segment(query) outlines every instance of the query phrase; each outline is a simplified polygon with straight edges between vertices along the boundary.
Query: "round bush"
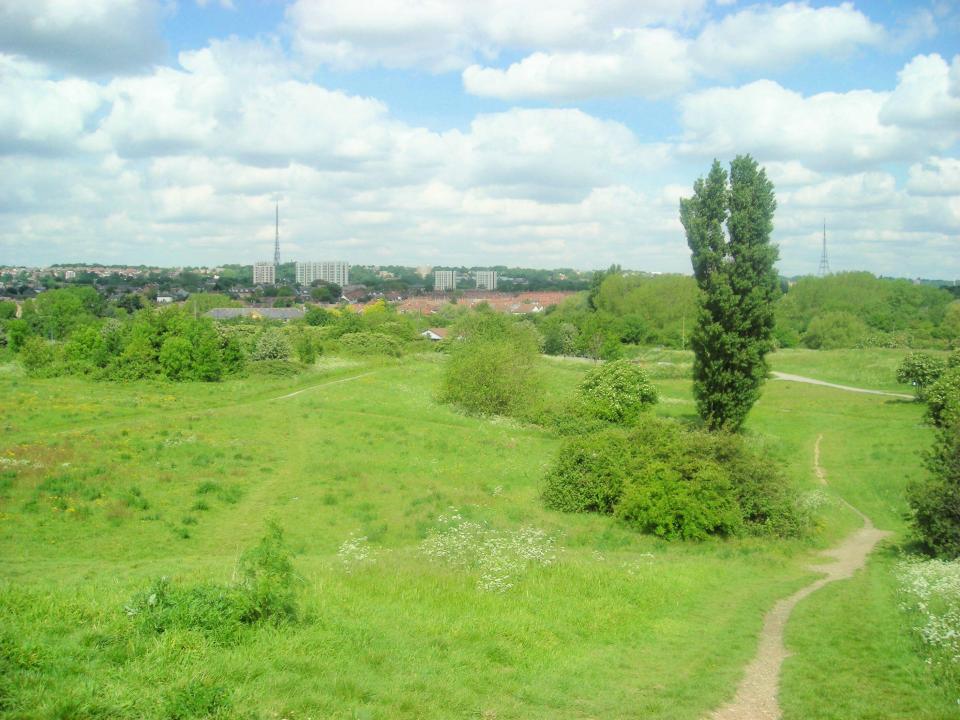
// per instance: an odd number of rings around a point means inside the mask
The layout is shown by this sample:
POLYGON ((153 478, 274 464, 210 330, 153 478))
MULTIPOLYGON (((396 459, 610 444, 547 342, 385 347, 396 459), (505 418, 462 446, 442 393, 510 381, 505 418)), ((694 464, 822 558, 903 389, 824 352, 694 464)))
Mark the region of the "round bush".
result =
POLYGON ((624 479, 629 475, 630 441, 626 433, 620 430, 611 429, 600 432, 569 438, 563 446, 554 465, 546 476, 542 497, 547 507, 566 512, 589 512, 612 513, 622 494, 624 479))
POLYGON ((929 416, 934 425, 941 427, 951 424, 960 423, 960 367, 952 367, 941 375, 925 392, 925 398, 927 403, 929 416))
POLYGON ((927 388, 936 382, 943 373, 945 368, 944 361, 921 352, 914 352, 907 355, 898 367, 896 377, 898 382, 914 386, 918 398, 923 399, 927 388))
POLYGON ((267 328, 258 337, 251 352, 250 359, 254 361, 273 360, 288 360, 291 355, 291 348, 289 342, 281 331, 275 328, 267 328))
POLYGON ((610 429, 566 439, 545 479, 542 497, 547 507, 563 511, 614 514, 633 528, 669 539, 701 539, 709 535, 768 534, 783 536, 801 535, 806 528, 806 518, 797 505, 793 491, 772 460, 755 451, 736 436, 686 429, 676 421, 641 415, 636 425, 628 429, 610 429))
POLYGON ((588 415, 613 423, 626 424, 633 422, 643 411, 656 403, 659 399, 657 390, 651 383, 645 371, 629 360, 621 359, 604 363, 588 372, 579 386, 578 394, 583 407, 588 415))
POLYGON ((391 357, 399 357, 402 353, 402 348, 400 343, 395 337, 381 333, 369 332, 352 332, 341 335, 339 339, 340 348, 348 355, 368 356, 373 355, 391 357))
POLYGON ((439 394, 440 401, 456 404, 468 412, 479 414, 522 415, 530 412, 540 392, 541 381, 537 366, 539 351, 539 335, 528 323, 516 323, 511 318, 488 312, 476 312, 463 318, 450 333, 458 339, 452 341, 439 394))

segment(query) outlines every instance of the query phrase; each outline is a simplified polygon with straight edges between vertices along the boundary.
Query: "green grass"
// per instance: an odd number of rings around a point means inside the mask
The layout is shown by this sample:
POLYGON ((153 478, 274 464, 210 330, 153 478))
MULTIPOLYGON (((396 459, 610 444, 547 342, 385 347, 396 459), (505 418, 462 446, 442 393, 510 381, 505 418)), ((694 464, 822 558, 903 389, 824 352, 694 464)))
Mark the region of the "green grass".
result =
MULTIPOLYGON (((29 380, 14 372, 0 373, 0 412, 8 426, 0 446, 7 482, 0 482, 0 712, 4 717, 577 718, 593 717, 698 718, 730 697, 755 645, 764 612, 778 599, 810 581, 815 552, 855 529, 858 520, 835 499, 839 493, 902 537, 903 484, 921 471, 916 451, 928 441, 919 406, 790 383, 769 383, 750 419, 749 432, 763 436, 799 487, 813 490, 812 447, 818 433, 830 482, 815 536, 802 541, 735 540, 675 545, 627 531, 608 518, 548 513, 538 501, 539 481, 560 440, 543 429, 511 420, 470 418, 433 401, 443 357, 429 355, 380 366, 328 363, 297 379, 257 378, 212 385, 100 384, 75 379, 29 380), (145 638, 123 610, 130 598, 164 574, 181 583, 229 582, 241 551, 256 543, 270 518, 280 523, 295 553, 301 616, 292 626, 248 626, 228 644, 187 628, 145 638), (552 535, 561 549, 554 564, 518 570, 504 594, 478 591, 478 572, 428 560, 420 545, 452 508, 505 534, 531 525, 552 535), (337 554, 345 540, 366 535, 372 561, 349 565, 337 554)), ((913 649, 893 596, 890 563, 881 559, 854 580, 836 584, 802 603, 790 628, 791 659, 784 680, 783 705, 791 717, 814 717, 812 705, 865 707, 880 697, 876 717, 958 716, 913 649), (876 647, 887 673, 849 671, 849 681, 822 682, 842 664, 860 661, 876 647), (885 638, 846 627, 852 607, 885 638)), ((591 363, 545 362, 547 404, 562 404, 591 363)), ((693 416, 688 379, 659 379, 663 415, 693 416)))
MULTIPOLYGON (((856 387, 912 394, 912 387, 896 382, 896 371, 905 356, 912 351, 904 349, 875 349, 818 350, 798 349, 782 349, 767 356, 772 370, 811 377, 819 380, 856 387)), ((946 356, 946 352, 926 351, 933 355, 946 356)))

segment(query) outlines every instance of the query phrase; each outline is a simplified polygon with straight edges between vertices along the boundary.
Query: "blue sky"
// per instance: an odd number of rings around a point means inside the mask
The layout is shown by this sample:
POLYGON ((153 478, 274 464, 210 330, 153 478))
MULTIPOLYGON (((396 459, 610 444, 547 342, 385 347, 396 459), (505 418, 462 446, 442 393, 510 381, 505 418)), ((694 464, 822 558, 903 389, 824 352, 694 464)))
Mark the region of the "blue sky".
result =
POLYGON ((471 2, 304 0, 77 0, 0 1, 0 265, 79 261, 203 265, 260 260, 271 256, 273 202, 280 202, 283 258, 308 260, 343 259, 355 264, 439 264, 601 267, 614 263, 650 271, 689 272, 689 260, 676 205, 715 156, 724 162, 750 152, 766 167, 779 197, 774 239, 781 247, 780 271, 790 275, 817 271, 822 223, 826 221, 833 270, 862 269, 885 275, 959 278, 960 269, 960 8, 955 2, 799 2, 759 4, 704 0, 471 2))

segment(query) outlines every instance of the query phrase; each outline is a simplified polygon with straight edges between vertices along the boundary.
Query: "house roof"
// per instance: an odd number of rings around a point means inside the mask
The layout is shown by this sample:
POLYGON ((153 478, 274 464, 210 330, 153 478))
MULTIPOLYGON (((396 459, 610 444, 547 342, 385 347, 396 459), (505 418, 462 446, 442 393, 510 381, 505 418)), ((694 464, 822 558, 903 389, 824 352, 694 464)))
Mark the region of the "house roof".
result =
POLYGON ((304 315, 304 311, 299 308, 260 308, 242 307, 240 308, 216 308, 205 313, 205 316, 215 319, 230 319, 238 317, 245 317, 288 320, 293 319, 301 319, 304 315))

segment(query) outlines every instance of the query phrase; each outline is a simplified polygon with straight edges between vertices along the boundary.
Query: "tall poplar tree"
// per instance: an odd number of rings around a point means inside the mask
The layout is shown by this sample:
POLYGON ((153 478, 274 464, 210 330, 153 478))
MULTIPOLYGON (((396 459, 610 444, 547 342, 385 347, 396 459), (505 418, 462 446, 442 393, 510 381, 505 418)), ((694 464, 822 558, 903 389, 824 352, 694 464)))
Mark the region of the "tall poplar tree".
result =
POLYGON ((767 374, 766 353, 773 349, 774 304, 779 288, 774 264, 778 258, 778 250, 770 241, 776 204, 773 186, 755 160, 747 155, 737 157, 731 164, 729 176, 716 159, 706 179, 699 178, 694 185, 694 196, 680 201, 680 216, 692 254, 693 271, 699 288, 697 324, 691 337, 691 346, 694 352, 694 393, 699 414, 711 430, 740 430, 750 409, 759 397, 760 387, 767 374))

